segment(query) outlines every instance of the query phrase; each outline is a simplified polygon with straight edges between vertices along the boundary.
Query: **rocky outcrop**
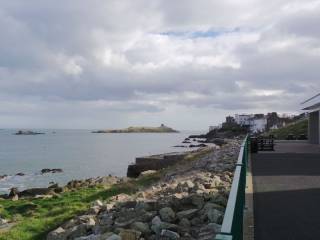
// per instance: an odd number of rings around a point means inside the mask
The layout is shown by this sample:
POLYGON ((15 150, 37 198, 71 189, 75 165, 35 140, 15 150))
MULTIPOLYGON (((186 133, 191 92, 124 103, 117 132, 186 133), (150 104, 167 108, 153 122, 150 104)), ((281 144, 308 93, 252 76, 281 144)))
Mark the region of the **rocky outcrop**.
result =
POLYGON ((15 175, 17 176, 25 176, 25 174, 21 172, 20 172, 15 175))
POLYGON ((215 234, 220 231, 226 205, 232 181, 233 173, 239 150, 240 142, 235 140, 228 143, 219 149, 213 151, 198 159, 183 163, 169 169, 160 181, 155 184, 132 195, 120 194, 111 198, 107 202, 97 201, 93 203, 87 213, 70 220, 55 230, 49 233, 47 237, 48 240, 87 239, 145 240, 168 239, 178 239, 201 240, 214 239, 215 234))
POLYGON ((41 132, 36 132, 28 130, 24 131, 26 130, 19 130, 19 131, 14 134, 17 135, 35 135, 46 134, 41 132))
POLYGON ((4 179, 8 177, 8 175, 0 175, 0 180, 4 179))
POLYGON ((50 169, 51 168, 46 168, 41 170, 41 174, 52 173, 61 173, 64 171, 60 168, 56 168, 50 169))
POLYGON ((0 217, 0 229, 6 227, 8 224, 8 220, 4 219, 5 218, 0 217))
POLYGON ((123 182, 127 180, 126 178, 122 178, 110 175, 108 176, 92 178, 81 180, 72 180, 67 183, 65 187, 67 189, 75 189, 87 187, 100 186, 108 186, 113 185, 118 183, 123 182))
MULTIPOLYGON (((54 183, 47 188, 33 188, 20 191, 16 188, 11 188, 9 194, 0 195, 0 198, 6 199, 17 200, 24 198, 50 198, 56 195, 66 191, 77 190, 75 189, 84 188, 98 186, 103 186, 107 187, 118 183, 127 181, 127 179, 109 175, 109 176, 100 177, 92 178, 81 180, 73 180, 67 183, 64 187, 60 187, 58 184, 54 183)), ((144 173, 147 174, 149 173, 144 173)))

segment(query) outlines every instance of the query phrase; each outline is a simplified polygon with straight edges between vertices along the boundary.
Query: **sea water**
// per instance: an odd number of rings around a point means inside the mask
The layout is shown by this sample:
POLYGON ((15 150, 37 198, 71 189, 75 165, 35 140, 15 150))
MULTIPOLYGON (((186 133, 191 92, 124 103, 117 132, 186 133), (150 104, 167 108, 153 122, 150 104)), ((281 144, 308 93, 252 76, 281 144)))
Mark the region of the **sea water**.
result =
POLYGON ((181 143, 187 136, 200 132, 189 132, 185 131, 178 133, 130 133, 108 134, 97 134, 93 133, 89 130, 33 130, 39 132, 43 132, 46 134, 36 135, 17 135, 13 134, 18 130, 10 129, 12 130, 0 130, 0 175, 8 175, 8 177, 0 180, 0 192, 7 192, 12 187, 17 187, 21 190, 33 187, 47 187, 51 181, 62 185, 73 179, 82 179, 100 176, 105 176, 110 174, 118 176, 126 176, 127 165, 135 161, 135 157, 168 152, 185 151, 189 149, 185 148, 175 148, 174 145, 181 145, 181 143), (63 169, 63 173, 57 173, 41 174, 42 168, 59 168, 63 169), (25 174, 24 176, 16 176, 17 172, 25 174))

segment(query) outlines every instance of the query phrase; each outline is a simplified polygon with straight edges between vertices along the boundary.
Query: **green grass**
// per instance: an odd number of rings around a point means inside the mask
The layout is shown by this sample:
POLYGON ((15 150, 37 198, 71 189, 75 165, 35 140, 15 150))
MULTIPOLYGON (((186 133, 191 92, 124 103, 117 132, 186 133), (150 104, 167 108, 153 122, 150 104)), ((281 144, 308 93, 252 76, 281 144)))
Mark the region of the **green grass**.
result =
POLYGON ((301 134, 305 134, 307 137, 308 133, 308 120, 303 120, 296 122, 286 126, 279 129, 272 130, 268 132, 268 135, 272 134, 273 135, 274 135, 276 139, 286 139, 289 134, 292 134, 297 137, 301 134))
POLYGON ((121 184, 115 185, 107 189, 100 187, 84 188, 64 193, 59 196, 48 199, 38 199, 11 201, 12 200, 0 200, 0 216, 15 222, 15 226, 8 231, 4 231, 0 232, 0 240, 40 240, 45 239, 48 232, 58 227, 64 222, 85 211, 89 208, 91 202, 98 199, 105 200, 115 195, 122 193, 131 194, 144 187, 146 187, 159 180, 161 176, 160 172, 155 174, 147 176, 121 184))

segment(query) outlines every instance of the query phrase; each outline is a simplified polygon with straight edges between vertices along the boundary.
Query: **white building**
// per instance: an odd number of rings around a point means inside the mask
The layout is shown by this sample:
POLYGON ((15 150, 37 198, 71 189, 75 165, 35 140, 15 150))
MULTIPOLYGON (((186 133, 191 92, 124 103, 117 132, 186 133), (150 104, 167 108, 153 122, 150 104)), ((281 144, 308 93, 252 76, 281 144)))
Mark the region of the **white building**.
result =
POLYGON ((235 117, 235 122, 240 125, 243 126, 247 126, 249 127, 251 132, 254 133, 262 132, 266 130, 267 122, 267 117, 261 114, 254 115, 252 114, 236 114, 235 117))
POLYGON ((267 119, 266 117, 258 118, 253 117, 253 118, 250 119, 250 130, 252 133, 256 133, 265 131, 266 129, 267 123, 267 119))
POLYGON ((249 126, 250 124, 250 120, 252 117, 252 115, 246 114, 236 114, 235 117, 235 122, 240 125, 243 126, 249 126))

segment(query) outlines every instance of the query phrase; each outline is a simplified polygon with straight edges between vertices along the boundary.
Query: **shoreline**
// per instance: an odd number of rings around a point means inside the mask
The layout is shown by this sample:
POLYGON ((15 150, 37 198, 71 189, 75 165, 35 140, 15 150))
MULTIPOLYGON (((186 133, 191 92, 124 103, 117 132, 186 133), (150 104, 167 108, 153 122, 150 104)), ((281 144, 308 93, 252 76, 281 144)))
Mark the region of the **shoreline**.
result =
MULTIPOLYGON (((30 168, 24 165, 33 158, 26 156, 26 161, 19 160, 20 157, 13 156, 13 160, 20 165, 4 164, 0 175, 8 175, 0 179, 1 191, 0 195, 7 193, 11 187, 19 187, 19 190, 24 190, 30 188, 40 187, 41 188, 48 187, 51 181, 64 185, 73 179, 81 179, 99 176, 105 176, 110 174, 122 177, 122 176, 126 176, 126 169, 129 163, 134 161, 135 157, 158 153, 164 153, 172 151, 184 152, 193 150, 186 148, 174 148, 173 146, 177 143, 181 142, 190 132, 186 132, 180 134, 175 137, 170 137, 167 133, 165 139, 170 139, 167 147, 165 143, 160 143, 159 147, 149 147, 143 145, 147 143, 138 144, 136 149, 141 149, 141 151, 134 150, 124 154, 120 153, 118 158, 116 153, 112 149, 111 155, 108 153, 107 159, 102 161, 97 159, 101 159, 99 152, 103 153, 102 149, 98 149, 97 154, 93 153, 95 165, 100 164, 104 164, 101 169, 105 169, 104 171, 100 170, 96 173, 95 170, 96 166, 91 168, 86 172, 83 171, 88 167, 85 160, 80 161, 85 165, 81 172, 85 173, 83 175, 79 174, 75 171, 78 167, 73 168, 77 161, 70 161, 66 159, 67 165, 66 169, 63 162, 59 161, 56 164, 50 160, 50 156, 57 157, 53 149, 47 154, 33 144, 31 146, 34 151, 37 164, 30 168), (39 175, 40 169, 35 169, 38 164, 42 167, 61 167, 66 172, 61 175, 53 175, 43 176, 39 175), (111 159, 121 158, 126 159, 119 164, 113 164, 111 159), (18 171, 24 173, 24 176, 16 176, 18 171), (108 167, 108 164, 114 167, 115 171, 108 167), (41 159, 43 154, 44 155, 43 164, 41 159), (17 168, 17 172, 13 171, 17 168)), ((119 147, 119 151, 125 147, 120 144, 127 144, 131 142, 131 139, 139 138, 146 139, 155 139, 161 141, 162 136, 144 137, 142 133, 142 137, 136 136, 130 137, 128 141, 121 140, 119 147)), ((66 136, 58 132, 56 135, 47 134, 46 139, 52 139, 55 143, 60 137, 58 136, 66 136)), ((87 154, 88 151, 84 151, 85 154, 83 159, 90 158, 90 153, 87 154)), ((89 131, 84 134, 80 132, 81 136, 87 137, 88 135, 91 140, 89 131)), ((20 143, 18 144, 23 144, 25 138, 17 138, 20 143)), ((101 141, 101 136, 96 137, 94 135, 92 139, 97 139, 97 141, 101 141)), ((15 138, 9 131, 7 136, 11 139, 15 138)), ((17 149, 19 154, 20 148, 14 147, 10 151, 17 149)), ((31 136, 30 139, 35 139, 35 143, 39 141, 31 136)), ((112 146, 117 144, 110 145, 108 142, 105 146, 112 146)), ((120 138, 116 137, 116 143, 118 142, 120 138)), ((71 134, 73 140, 75 135, 76 134, 71 134)), ((74 154, 72 150, 69 155, 74 154)), ((74 144, 74 146, 78 146, 80 144, 74 144)), ((69 132, 65 133, 69 136, 69 132)), ((65 151, 65 147, 61 150, 65 151)), ((9 160, 11 158, 8 153, 9 160)), ((158 145, 157 141, 154 143, 158 145)), ((14 129, 12 132, 16 132, 14 129)))
MULTIPOLYGON (((28 198, 32 197, 36 198, 47 197, 51 194, 54 195, 61 192, 79 188, 80 187, 93 187, 99 185, 106 187, 114 184, 127 181, 131 178, 136 178, 140 175, 134 176, 118 176, 109 174, 104 176, 93 176, 88 178, 72 179, 68 181, 60 187, 59 183, 53 182, 49 183, 45 186, 41 187, 32 187, 19 189, 17 186, 13 186, 5 192, 0 192, 0 198, 7 199, 13 199, 28 198)), ((171 152, 163 153, 155 155, 151 155, 140 157, 136 157, 136 161, 143 159, 145 159, 149 161, 145 170, 140 173, 151 171, 155 170, 153 168, 154 165, 152 161, 155 156, 161 156, 165 158, 168 157, 168 159, 163 163, 161 160, 160 165, 157 169, 158 170, 169 167, 176 164, 188 155, 196 154, 204 149, 199 148, 195 150, 189 149, 182 152, 171 152), (174 159, 177 154, 179 157, 178 159, 174 159)), ((32 174, 31 176, 45 176, 48 174, 62 174, 65 172, 60 168, 58 169, 43 169, 37 172, 32 174)), ((27 177, 31 175, 20 172, 13 175, 0 175, 0 181, 12 177, 27 177)), ((131 165, 133 164, 128 164, 128 172, 131 165)))
MULTIPOLYGON (((46 220, 47 226, 52 231, 43 236, 49 240, 56 239, 75 239, 79 237, 86 239, 110 235, 119 236, 138 234, 146 239, 152 239, 156 236, 170 234, 190 237, 186 239, 201 239, 209 234, 214 235, 219 229, 225 206, 229 189, 231 185, 234 168, 240 146, 240 140, 227 140, 226 144, 220 147, 199 149, 174 165, 155 172, 147 172, 136 179, 120 178, 114 177, 114 181, 104 185, 91 180, 73 181, 69 189, 60 193, 49 193, 40 197, 14 201, 10 200, 0 200, 0 204, 9 209, 13 206, 28 202, 33 205, 35 201, 37 205, 45 206, 50 212, 54 211, 49 207, 57 201, 72 201, 72 204, 63 206, 66 210, 80 204, 83 213, 79 215, 79 212, 70 212, 67 218, 58 223, 46 220), (112 215, 112 221, 108 227, 102 224, 101 220, 106 221, 112 215), (169 218, 165 217, 168 212, 175 217, 169 218), (138 216, 144 216, 143 220, 138 216), (91 194, 87 195, 88 190, 91 194)), ((7 215, 8 224, 33 224, 33 221, 37 221, 38 217, 34 219, 27 216, 18 222, 13 221, 14 216, 7 215)), ((11 230, 5 234, 14 234, 16 227, 11 230)), ((46 219, 46 215, 40 216, 42 220, 46 219)), ((54 214, 59 214, 60 210, 54 214)))
POLYGON ((240 147, 240 141, 234 140, 228 140, 228 142, 224 147, 202 149, 186 157, 184 161, 180 161, 174 165, 159 171, 151 172, 149 176, 160 175, 160 179, 148 187, 140 190, 132 195, 124 194, 120 194, 113 197, 107 203, 99 202, 92 206, 88 212, 65 223, 48 234, 47 239, 50 240, 57 238, 62 239, 66 239, 74 235, 87 239, 109 236, 120 237, 123 239, 133 239, 134 236, 144 237, 146 239, 154 239, 158 236, 168 237, 170 239, 178 239, 181 237, 188 237, 185 239, 207 239, 208 236, 212 237, 220 230, 225 208, 227 203, 228 195, 231 186, 234 169, 240 147), (84 223, 92 223, 94 229, 100 229, 91 233, 81 233, 74 229, 79 229, 82 223, 78 219, 86 219, 84 223), (106 226, 98 220, 102 218, 108 221, 110 225, 106 226), (108 218, 112 216, 112 220, 108 218))

